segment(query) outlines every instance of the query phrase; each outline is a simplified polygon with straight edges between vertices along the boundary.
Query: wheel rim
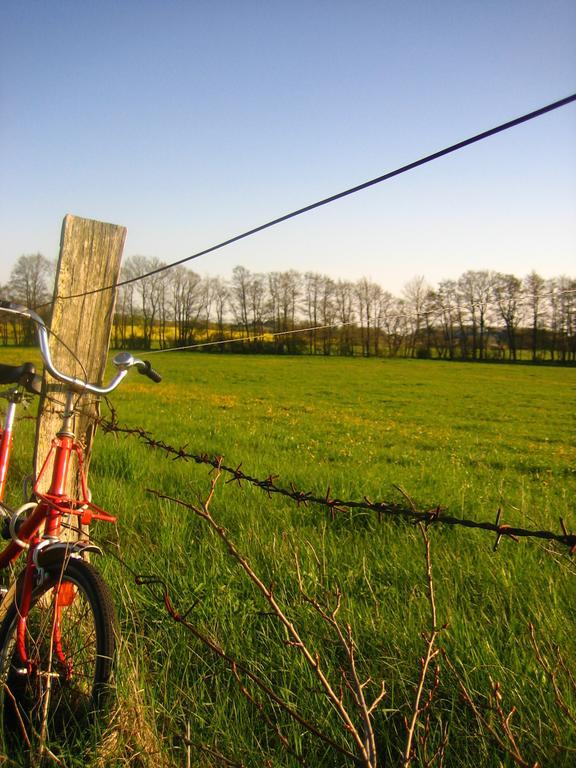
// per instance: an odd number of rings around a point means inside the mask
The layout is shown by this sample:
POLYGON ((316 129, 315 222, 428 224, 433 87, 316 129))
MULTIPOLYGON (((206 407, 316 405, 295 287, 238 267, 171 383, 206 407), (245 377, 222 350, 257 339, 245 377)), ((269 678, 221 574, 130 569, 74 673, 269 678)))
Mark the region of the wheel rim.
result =
POLYGON ((3 692, 5 729, 29 739, 43 742, 70 734, 91 715, 97 707, 102 685, 96 682, 102 679, 100 668, 111 660, 98 652, 98 623, 95 614, 94 599, 74 575, 67 572, 62 580, 52 576, 34 597, 26 624, 26 647, 28 659, 27 668, 22 662, 16 644, 17 612, 14 617, 0 660, 0 676, 3 692))

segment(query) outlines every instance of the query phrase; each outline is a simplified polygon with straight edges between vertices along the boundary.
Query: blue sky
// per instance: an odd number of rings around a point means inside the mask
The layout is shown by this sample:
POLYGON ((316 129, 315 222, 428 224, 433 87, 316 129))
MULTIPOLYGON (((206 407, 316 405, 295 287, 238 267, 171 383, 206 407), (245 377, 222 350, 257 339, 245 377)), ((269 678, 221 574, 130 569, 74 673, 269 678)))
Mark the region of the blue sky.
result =
MULTIPOLYGON (((124 255, 141 254, 172 262, 270 219, 361 182, 576 91, 576 5, 572 0, 437 2, 223 0, 91 2, 6 0, 0 7, 0 282, 5 281, 18 255, 37 252, 56 257, 62 218, 67 213, 123 224, 129 229, 124 255)), ((368 276, 396 294, 416 274, 434 283, 469 269, 496 269, 521 275, 535 269, 545 276, 576 273, 576 108, 574 104, 485 142, 188 264, 199 273, 228 276, 237 263, 253 271, 311 270, 350 280, 368 276)))

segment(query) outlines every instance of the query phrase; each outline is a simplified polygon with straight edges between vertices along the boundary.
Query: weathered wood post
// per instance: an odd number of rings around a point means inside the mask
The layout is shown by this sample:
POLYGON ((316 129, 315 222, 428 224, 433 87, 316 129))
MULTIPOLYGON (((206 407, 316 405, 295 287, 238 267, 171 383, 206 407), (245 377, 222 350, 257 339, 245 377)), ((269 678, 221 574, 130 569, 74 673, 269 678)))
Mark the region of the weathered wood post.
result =
MULTIPOLYGON (((110 290, 70 299, 65 297, 91 291, 116 283, 118 279, 126 231, 125 227, 67 215, 63 222, 50 328, 50 351, 56 368, 64 373, 98 384, 103 382, 113 318, 116 290, 110 290)), ((51 442, 61 423, 60 415, 64 403, 63 386, 45 373, 47 397, 42 397, 39 408, 34 460, 36 476, 49 452, 51 442)), ((94 417, 99 415, 99 405, 94 395, 82 396, 79 404, 81 412, 76 418, 76 435, 85 447, 85 471, 88 469, 95 428, 94 417)), ((67 492, 74 496, 78 482, 77 466, 73 465, 71 474, 72 482, 67 492)), ((49 471, 43 478, 41 490, 46 490, 50 481, 49 471)))

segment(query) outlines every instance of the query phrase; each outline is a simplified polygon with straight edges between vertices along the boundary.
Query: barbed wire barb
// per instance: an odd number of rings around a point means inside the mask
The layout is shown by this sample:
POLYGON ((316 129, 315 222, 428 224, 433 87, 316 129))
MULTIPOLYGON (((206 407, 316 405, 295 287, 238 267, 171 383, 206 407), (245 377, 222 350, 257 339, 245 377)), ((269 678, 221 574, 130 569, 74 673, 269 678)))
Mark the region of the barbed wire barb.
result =
POLYGON ((105 434, 121 434, 135 438, 152 449, 162 451, 178 460, 189 460, 209 466, 230 476, 226 483, 237 483, 241 488, 243 482, 260 489, 270 498, 275 494, 292 500, 299 506, 303 504, 313 504, 327 509, 333 519, 337 513, 347 513, 354 510, 365 510, 377 513, 379 517, 386 516, 406 519, 427 524, 435 523, 472 529, 484 530, 496 534, 498 545, 504 536, 518 542, 519 538, 535 538, 554 542, 568 547, 570 554, 576 553, 576 534, 569 532, 564 522, 561 518, 561 533, 513 526, 501 523, 501 510, 494 522, 473 520, 448 514, 447 510, 439 505, 429 510, 419 510, 407 492, 399 486, 395 486, 411 505, 405 508, 399 504, 382 500, 373 502, 365 496, 360 500, 344 500, 333 497, 329 486, 324 496, 315 495, 312 491, 299 490, 291 481, 288 488, 277 484, 278 475, 269 474, 266 478, 262 479, 249 475, 242 470, 242 462, 235 467, 226 466, 221 456, 210 457, 207 453, 193 453, 171 446, 164 441, 155 438, 141 427, 124 427, 115 422, 101 418, 99 421, 105 434))

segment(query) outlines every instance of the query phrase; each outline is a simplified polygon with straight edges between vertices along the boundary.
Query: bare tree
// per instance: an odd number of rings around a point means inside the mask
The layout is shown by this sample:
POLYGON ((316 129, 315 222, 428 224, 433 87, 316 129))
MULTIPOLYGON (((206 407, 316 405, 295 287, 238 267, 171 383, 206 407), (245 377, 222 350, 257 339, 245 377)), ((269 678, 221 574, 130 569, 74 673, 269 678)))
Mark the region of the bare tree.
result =
MULTIPOLYGON (((20 256, 11 271, 7 289, 8 294, 12 300, 32 309, 38 309, 50 300, 53 288, 54 276, 54 264, 41 254, 33 254, 20 256)), ((14 317, 11 323, 15 342, 29 344, 33 343, 35 333, 31 324, 14 317)))
MULTIPOLYGON (((0 333, 2 340, 2 344, 5 346, 9 344, 10 336, 10 318, 14 318, 17 316, 0 313, 0 333)), ((7 299, 9 295, 8 287, 0 284, 0 296, 7 299)))
MULTIPOLYGON (((318 273, 308 272, 304 275, 303 294, 303 306, 309 326, 315 329, 319 324, 320 312, 320 307, 323 285, 325 278, 318 273)), ((318 351, 318 334, 316 330, 311 330, 309 337, 309 352, 315 355, 318 351)))
POLYGON ((382 288, 377 284, 365 278, 363 278, 355 284, 355 295, 360 324, 360 329, 362 348, 364 356, 370 356, 372 344, 374 343, 376 354, 378 347, 379 324, 382 318, 380 303, 382 292, 382 288))
POLYGON ((229 301, 229 290, 227 284, 219 277, 211 278, 213 302, 216 318, 217 331, 218 335, 218 340, 223 340, 225 335, 224 332, 224 321, 229 301))
POLYGON ((566 359, 576 360, 576 280, 569 278, 560 278, 561 292, 561 304, 564 317, 564 324, 566 344, 566 359))
POLYGON ((253 334, 260 336, 264 333, 264 318, 266 302, 266 288, 265 277, 260 274, 253 274, 248 284, 248 303, 250 315, 250 321, 253 334))
MULTIPOLYGON (((264 327, 265 312, 267 307, 265 278, 262 274, 253 273, 241 266, 236 266, 233 271, 232 279, 229 287, 230 305, 235 321, 242 329, 246 336, 250 337, 251 334, 262 335, 264 327)), ((253 341, 251 347, 255 348, 262 345, 260 341, 253 341)))
POLYGON ((186 346, 192 342, 195 329, 202 311, 205 299, 202 288, 202 279, 198 274, 181 266, 179 266, 172 270, 170 277, 170 298, 175 329, 175 342, 177 346, 186 346))
POLYGON ((407 348, 407 353, 414 358, 418 343, 421 339, 421 330, 423 325, 426 326, 425 317, 429 309, 431 288, 423 276, 416 276, 409 281, 404 287, 402 292, 404 297, 404 305, 407 312, 410 331, 410 336, 407 348))
POLYGON ((14 267, 12 268, 8 285, 8 290, 13 300, 33 309, 37 309, 39 305, 45 303, 50 299, 54 274, 54 265, 45 257, 41 253, 25 255, 19 257, 14 267))
MULTIPOLYGON (((142 277, 134 283, 135 289, 135 300, 139 300, 139 309, 142 326, 142 346, 149 350, 152 345, 153 334, 160 305, 163 284, 167 277, 167 272, 159 272, 159 273, 142 277)), ((130 277, 140 277, 165 265, 157 258, 136 255, 129 258, 125 265, 125 273, 130 277)))
POLYGON ((576 360, 576 280, 563 276, 548 282, 550 311, 550 345, 551 360, 557 358, 564 362, 571 358, 576 360))
POLYGON ((215 303, 217 297, 218 283, 218 278, 206 277, 201 281, 202 289, 202 312, 204 320, 204 330, 207 342, 210 335, 211 324, 213 320, 213 306, 215 303))
POLYGON ((504 323, 507 339, 510 359, 517 360, 517 329, 522 317, 523 304, 522 303, 522 283, 518 278, 510 274, 497 273, 494 278, 493 290, 497 308, 504 323))
POLYGON ((381 345, 383 334, 384 317, 387 310, 387 307, 392 295, 384 290, 379 286, 377 286, 378 290, 375 296, 374 323, 373 346, 373 352, 375 356, 380 356, 382 352, 381 345))
POLYGON ((390 357, 396 357, 406 340, 409 330, 406 307, 404 301, 393 296, 387 292, 382 295, 381 310, 382 325, 388 349, 388 353, 390 357))
MULTIPOLYGON (((302 293, 302 277, 295 269, 279 273, 271 273, 268 277, 269 294, 268 299, 268 311, 273 324, 274 331, 283 333, 295 329, 298 309, 302 293)), ((297 343, 293 337, 283 337, 275 347, 280 351, 286 349, 291 352, 296 351, 297 343)))
POLYGON ((430 297, 431 306, 434 311, 435 333, 435 343, 438 356, 452 359, 456 358, 456 352, 459 329, 462 330, 462 311, 456 282, 452 280, 446 280, 439 283, 437 290, 432 293, 430 297))
POLYGON ((234 318, 236 322, 243 330, 248 337, 250 329, 249 324, 249 287, 252 276, 249 270, 242 266, 236 266, 233 271, 230 286, 230 303, 234 318))
MULTIPOLYGON (((328 277, 323 277, 321 288, 320 307, 320 322, 324 327, 320 333, 322 341, 322 350, 324 355, 329 355, 331 354, 336 332, 337 314, 337 309, 335 297, 335 284, 333 280, 328 277)), ((341 333, 349 329, 342 327, 341 333)))
MULTIPOLYGON (((131 283, 127 285, 123 285, 118 289, 117 294, 114 327, 114 344, 116 348, 126 349, 134 338, 135 328, 134 285, 135 284, 131 283)), ((126 271, 124 268, 121 273, 121 282, 126 275, 126 271)))
POLYGON ((544 309, 546 304, 544 295, 546 283, 545 279, 533 271, 524 278, 522 289, 527 301, 527 308, 530 313, 531 319, 531 342, 532 360, 534 361, 538 358, 539 342, 539 335, 544 314, 544 309))
POLYGON ((336 315, 337 319, 341 325, 340 341, 339 350, 341 355, 354 355, 354 335, 352 325, 355 319, 354 292, 354 287, 351 282, 339 280, 334 287, 336 315))
POLYGON ((162 278, 158 284, 158 340, 160 348, 167 348, 171 343, 167 336, 168 330, 172 324, 172 319, 170 309, 170 293, 169 289, 170 283, 170 274, 163 273, 160 277, 162 278))
POLYGON ((281 291, 281 313, 284 330, 293 330, 296 325, 297 310, 301 293, 302 277, 296 270, 290 270, 285 272, 281 273, 280 279, 281 291))
POLYGON ((487 337, 489 314, 494 294, 495 275, 491 271, 467 271, 458 279, 458 287, 463 304, 467 309, 472 337, 472 358, 485 359, 487 352, 487 337))

